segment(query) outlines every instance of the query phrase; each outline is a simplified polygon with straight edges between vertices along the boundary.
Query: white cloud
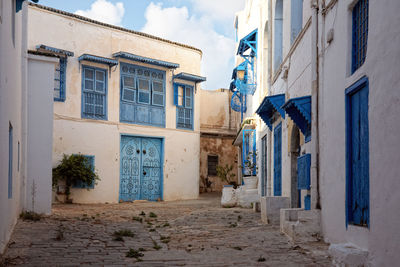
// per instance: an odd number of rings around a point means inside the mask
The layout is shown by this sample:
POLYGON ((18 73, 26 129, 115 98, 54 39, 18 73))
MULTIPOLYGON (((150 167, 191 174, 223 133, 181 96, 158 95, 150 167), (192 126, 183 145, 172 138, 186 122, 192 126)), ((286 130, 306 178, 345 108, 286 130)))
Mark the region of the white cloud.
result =
POLYGON ((151 34, 164 38, 194 46, 203 50, 202 71, 202 75, 206 76, 207 80, 206 84, 202 84, 202 88, 209 89, 228 88, 230 80, 230 74, 232 70, 232 60, 234 52, 235 44, 234 40, 216 32, 213 24, 207 16, 202 16, 198 17, 189 15, 189 11, 186 7, 176 8, 178 7, 163 8, 161 4, 150 3, 145 12, 145 17, 147 21, 142 31, 151 34))
POLYGON ((114 6, 114 4, 105 0, 96 0, 91 6, 91 8, 87 10, 76 10, 75 14, 83 16, 106 23, 120 26, 125 11, 124 6, 122 2, 117 2, 114 6))
POLYGON ((216 20, 229 20, 233 25, 234 14, 238 11, 244 9, 245 0, 191 0, 193 7, 197 10, 206 14, 216 20))

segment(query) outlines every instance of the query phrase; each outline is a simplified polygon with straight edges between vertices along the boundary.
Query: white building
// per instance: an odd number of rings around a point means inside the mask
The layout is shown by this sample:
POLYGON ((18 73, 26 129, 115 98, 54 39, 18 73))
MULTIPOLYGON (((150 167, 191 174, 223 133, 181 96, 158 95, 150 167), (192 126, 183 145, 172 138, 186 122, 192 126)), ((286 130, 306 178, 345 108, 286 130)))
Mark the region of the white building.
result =
POLYGON ((52 152, 51 148, 52 130, 52 104, 47 101, 52 99, 53 76, 56 59, 28 53, 27 48, 27 8, 23 0, 12 1, 0 1, 0 122, 0 214, 0 254, 4 251, 20 212, 24 210, 50 214, 51 209, 51 162, 52 152))
MULTIPOLYGON (((398 205, 400 184, 397 179, 399 156, 398 131, 399 125, 397 115, 400 110, 398 103, 400 95, 396 61, 400 56, 397 24, 400 10, 400 2, 393 0, 381 3, 364 0, 328 1, 276 0, 254 1, 248 0, 244 11, 238 13, 235 20, 238 37, 238 55, 245 55, 246 44, 257 44, 254 50, 254 66, 247 65, 247 76, 252 77, 250 69, 256 71, 255 79, 247 79, 247 88, 256 88, 255 93, 246 95, 246 107, 242 122, 251 117, 251 125, 244 125, 242 129, 255 129, 258 164, 259 192, 261 196, 262 219, 271 223, 280 223, 282 231, 294 239, 312 239, 317 235, 322 235, 325 241, 331 243, 332 256, 337 264, 384 266, 396 265, 399 259, 397 249, 400 243, 400 235, 396 223, 399 219, 398 205), (255 117, 256 112, 262 120, 255 117)), ((239 94, 241 89, 235 75, 243 66, 238 59, 231 88, 239 94)), ((236 98, 237 110, 243 111, 244 93, 241 98, 236 98)), ((236 143, 242 146, 246 150, 238 138, 236 143)))
MULTIPOLYGON (((29 9, 29 32, 28 49, 60 56, 54 95, 53 167, 57 165, 64 154, 82 154, 90 157, 101 179, 96 185, 77 185, 72 190, 71 198, 78 203, 96 203, 130 201, 138 199, 163 200, 193 199, 199 196, 200 101, 199 83, 206 79, 200 76, 200 70, 202 53, 199 49, 146 34, 102 23, 80 16, 40 5, 30 4, 29 9), (93 189, 86 190, 88 186, 93 189)), ((56 194, 56 198, 61 198, 61 194, 56 194)))

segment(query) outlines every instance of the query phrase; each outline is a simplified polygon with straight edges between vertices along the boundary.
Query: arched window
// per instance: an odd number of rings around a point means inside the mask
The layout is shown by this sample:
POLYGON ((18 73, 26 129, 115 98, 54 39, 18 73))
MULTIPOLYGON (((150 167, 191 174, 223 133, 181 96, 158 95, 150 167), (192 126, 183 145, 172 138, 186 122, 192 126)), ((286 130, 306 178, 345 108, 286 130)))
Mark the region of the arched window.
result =
POLYGON ((303 0, 291 0, 291 45, 297 37, 300 32, 302 28, 303 16, 303 0))
POLYGON ((282 62, 283 46, 283 0, 277 0, 276 3, 275 9, 274 24, 274 70, 276 70, 282 62))

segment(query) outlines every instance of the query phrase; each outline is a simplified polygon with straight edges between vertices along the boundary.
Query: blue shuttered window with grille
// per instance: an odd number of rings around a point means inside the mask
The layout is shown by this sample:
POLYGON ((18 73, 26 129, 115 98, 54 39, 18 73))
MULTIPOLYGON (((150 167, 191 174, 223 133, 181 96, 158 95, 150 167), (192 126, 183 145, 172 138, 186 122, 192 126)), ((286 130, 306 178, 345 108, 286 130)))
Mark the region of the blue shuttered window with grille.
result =
POLYGON ((368 101, 369 87, 367 77, 363 77, 353 85, 346 89, 346 212, 346 223, 362 226, 369 226, 369 133, 368 110, 368 101))
POLYGON ((87 66, 82 66, 82 118, 99 119, 103 120, 107 120, 107 71, 103 69, 96 68, 87 66))
POLYGON ((177 124, 177 128, 193 130, 193 86, 178 83, 174 83, 174 105, 178 106, 176 109, 177 114, 176 116, 177 124))
MULTIPOLYGON (((89 185, 81 181, 77 181, 76 183, 71 186, 74 188, 78 188, 93 189, 94 187, 94 181, 91 185, 90 183, 89 185)), ((86 159, 86 163, 91 167, 92 171, 94 171, 95 165, 95 156, 83 155, 86 159)))
POLYGON ((54 100, 57 101, 61 101, 61 102, 65 101, 66 94, 65 89, 66 91, 66 68, 67 62, 66 58, 61 58, 60 57, 59 62, 56 66, 55 70, 54 87, 54 100))
POLYGON ((160 127, 165 127, 165 72, 160 70, 152 69, 129 64, 125 63, 121 63, 121 87, 120 110, 120 122, 157 126, 160 127))
POLYGON ((352 14, 352 74, 364 63, 366 56, 367 51, 368 31, 368 9, 369 5, 368 0, 359 0, 353 9, 352 14))

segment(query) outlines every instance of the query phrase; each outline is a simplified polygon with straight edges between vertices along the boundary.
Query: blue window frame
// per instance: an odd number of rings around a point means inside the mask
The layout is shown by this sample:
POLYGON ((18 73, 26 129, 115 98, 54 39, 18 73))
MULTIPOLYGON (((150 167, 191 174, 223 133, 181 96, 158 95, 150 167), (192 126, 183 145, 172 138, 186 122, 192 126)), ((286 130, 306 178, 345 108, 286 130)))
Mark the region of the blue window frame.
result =
POLYGON ((366 56, 367 51, 368 31, 368 10, 369 5, 368 0, 359 0, 353 9, 352 14, 352 74, 364 63, 366 56))
POLYGON ((274 70, 276 71, 279 67, 282 62, 283 58, 283 0, 277 0, 276 3, 275 8, 274 29, 274 70))
POLYGON ((303 17, 303 0, 291 0, 291 37, 290 35, 292 45, 295 40, 302 29, 303 17))
POLYGON ((369 85, 367 77, 363 77, 353 85, 346 89, 346 178, 346 224, 352 224, 360 226, 365 226, 369 227, 369 133, 368 110, 368 103, 369 85))
POLYGON ((107 71, 103 69, 92 67, 86 66, 82 66, 82 118, 98 119, 105 120, 107 119, 107 71))
MULTIPOLYGON (((90 184, 89 185, 83 182, 79 181, 72 185, 73 188, 78 188, 93 189, 94 187, 94 182, 90 184)), ((89 155, 82 155, 86 158, 86 162, 91 168, 93 172, 95 169, 95 156, 89 155)))
POLYGON ((9 123, 9 148, 8 173, 8 198, 10 199, 12 198, 13 180, 13 128, 11 123, 9 123))
POLYGON ((64 102, 66 96, 65 92, 66 84, 66 66, 67 62, 66 58, 60 58, 59 62, 56 66, 55 70, 54 87, 54 100, 64 102))
POLYGON ((165 126, 165 72, 160 70, 148 68, 140 66, 124 63, 120 63, 121 83, 120 114, 120 121, 122 122, 149 125, 163 127, 165 126))
POLYGON ((193 86, 178 83, 174 83, 174 103, 177 107, 176 114, 177 128, 188 129, 193 130, 193 86))

